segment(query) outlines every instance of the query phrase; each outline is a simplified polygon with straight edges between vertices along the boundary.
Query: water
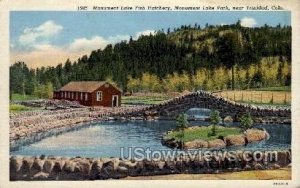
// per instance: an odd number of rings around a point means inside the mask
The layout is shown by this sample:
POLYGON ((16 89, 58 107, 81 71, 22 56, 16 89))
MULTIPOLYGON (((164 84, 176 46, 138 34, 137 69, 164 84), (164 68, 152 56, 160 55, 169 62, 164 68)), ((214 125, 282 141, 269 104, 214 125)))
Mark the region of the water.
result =
MULTIPOLYGON (((86 157, 120 157, 120 148, 125 148, 125 155, 128 147, 140 147, 161 150, 170 149, 161 145, 161 138, 163 133, 176 127, 176 123, 173 121, 134 121, 124 122, 116 121, 114 122, 102 122, 91 124, 89 124, 62 134, 48 134, 46 138, 38 137, 37 141, 31 144, 27 142, 19 143, 19 146, 10 151, 12 155, 21 155, 38 156, 43 154, 45 155, 64 156, 73 157, 77 156, 86 157)), ((264 141, 254 144, 250 144, 243 148, 250 150, 262 150, 289 149, 291 146, 291 125, 256 125, 256 127, 265 128, 271 136, 269 140, 264 141)), ((190 121, 191 125, 207 124, 206 122, 190 121)), ((241 147, 234 147, 230 149, 241 149, 241 147)), ((232 124, 231 126, 236 126, 236 124, 232 124)))
POLYGON ((194 119, 203 120, 209 117, 211 112, 211 110, 210 109, 200 108, 190 108, 190 109, 186 111, 186 115, 187 114, 189 119, 194 119))

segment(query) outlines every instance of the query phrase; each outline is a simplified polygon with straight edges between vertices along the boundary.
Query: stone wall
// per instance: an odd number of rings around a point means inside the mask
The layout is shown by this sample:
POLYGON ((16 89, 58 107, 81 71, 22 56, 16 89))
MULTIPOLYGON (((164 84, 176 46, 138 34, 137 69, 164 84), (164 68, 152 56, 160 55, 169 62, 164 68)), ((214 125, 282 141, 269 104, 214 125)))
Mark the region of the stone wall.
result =
POLYGON ((186 173, 190 174, 211 173, 217 173, 237 171, 252 170, 275 169, 283 167, 290 166, 291 160, 291 151, 278 151, 278 161, 270 161, 268 157, 262 156, 262 161, 256 161, 252 160, 248 161, 242 160, 231 161, 228 155, 222 161, 221 158, 213 157, 211 161, 206 161, 202 158, 197 158, 193 161, 187 157, 178 157, 172 160, 152 161, 145 160, 141 161, 127 160, 122 160, 118 158, 79 158, 69 158, 45 156, 35 157, 24 157, 12 156, 10 159, 10 180, 14 181, 17 180, 85 180, 108 179, 117 179, 129 176, 144 176, 151 175, 174 174, 186 173))
POLYGON ((75 108, 60 110, 53 110, 55 111, 48 110, 44 110, 27 112, 16 114, 10 114, 10 142, 24 138, 32 136, 39 133, 46 132, 52 129, 66 128, 70 128, 81 125, 83 123, 95 121, 108 120, 112 120, 119 114, 131 113, 133 111, 140 111, 146 107, 142 106, 140 107, 129 107, 107 108, 103 107, 87 108, 75 108))
POLYGON ((142 111, 138 111, 131 113, 126 114, 132 116, 142 116, 147 113, 154 116, 167 117, 175 117, 179 114, 184 112, 191 108, 197 107, 200 108, 206 108, 211 109, 218 110, 223 118, 227 116, 232 116, 236 121, 243 113, 248 112, 254 117, 273 117, 272 121, 275 121, 274 117, 279 119, 283 121, 282 116, 285 120, 291 118, 291 109, 284 109, 275 107, 271 108, 271 107, 267 108, 259 107, 243 104, 237 103, 233 101, 217 96, 216 96, 209 92, 203 91, 199 91, 197 92, 189 93, 189 94, 169 100, 158 105, 154 105, 142 111))

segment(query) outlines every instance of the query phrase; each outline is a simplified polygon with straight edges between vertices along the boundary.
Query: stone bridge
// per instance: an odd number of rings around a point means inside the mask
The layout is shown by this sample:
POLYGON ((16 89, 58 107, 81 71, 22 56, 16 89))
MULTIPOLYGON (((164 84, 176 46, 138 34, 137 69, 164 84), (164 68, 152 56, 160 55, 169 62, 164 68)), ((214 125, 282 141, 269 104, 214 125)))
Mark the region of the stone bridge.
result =
POLYGON ((173 118, 182 113, 186 112, 188 109, 196 107, 199 108, 205 108, 213 110, 217 110, 220 112, 220 116, 223 118, 227 116, 230 116, 236 119, 248 111, 252 116, 257 118, 262 117, 282 117, 290 119, 291 117, 291 110, 289 109, 266 108, 261 107, 257 107, 245 104, 241 104, 215 95, 212 93, 204 91, 199 91, 197 92, 193 92, 186 95, 175 98, 162 103, 157 105, 154 105, 142 110, 130 113, 127 115, 134 116, 148 116, 154 115, 162 117, 173 118))

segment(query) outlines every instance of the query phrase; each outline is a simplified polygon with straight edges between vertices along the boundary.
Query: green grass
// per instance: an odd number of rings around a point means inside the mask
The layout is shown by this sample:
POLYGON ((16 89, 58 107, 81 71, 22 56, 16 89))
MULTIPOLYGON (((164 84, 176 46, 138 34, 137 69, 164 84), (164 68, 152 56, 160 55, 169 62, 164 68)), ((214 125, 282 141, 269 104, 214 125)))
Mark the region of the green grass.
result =
POLYGON ((291 86, 280 86, 278 87, 272 87, 258 88, 254 89, 257 91, 291 91, 291 86))
POLYGON ((12 94, 12 96, 11 100, 14 101, 24 101, 31 100, 40 99, 38 97, 30 95, 25 95, 25 96, 21 94, 19 94, 15 93, 17 94, 12 94))
POLYGON ((14 104, 10 104, 9 111, 10 109, 10 112, 16 113, 26 111, 33 110, 33 108, 24 106, 25 105, 14 104))
POLYGON ((164 101, 170 99, 166 96, 122 96, 122 104, 133 105, 139 105, 137 104, 143 105, 147 105, 158 104, 164 101))
POLYGON ((215 136, 211 136, 211 130, 212 126, 205 127, 203 126, 195 129, 185 129, 183 138, 181 138, 181 131, 174 131, 170 132, 167 136, 167 138, 174 138, 178 140, 181 140, 185 142, 190 141, 197 139, 202 139, 207 141, 216 139, 222 136, 224 137, 230 135, 236 135, 241 133, 241 129, 239 128, 225 127, 221 126, 217 126, 216 130, 216 134, 215 136))

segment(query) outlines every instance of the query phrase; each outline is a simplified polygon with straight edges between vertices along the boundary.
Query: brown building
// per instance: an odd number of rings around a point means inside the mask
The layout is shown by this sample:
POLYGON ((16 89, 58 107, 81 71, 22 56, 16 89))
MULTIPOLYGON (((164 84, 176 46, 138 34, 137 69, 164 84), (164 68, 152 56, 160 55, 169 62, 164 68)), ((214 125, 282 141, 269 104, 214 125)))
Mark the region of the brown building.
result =
POLYGON ((104 81, 72 81, 67 84, 60 89, 56 91, 54 91, 53 98, 56 99, 63 99, 71 101, 77 101, 81 104, 87 106, 98 106, 113 107, 120 106, 121 104, 121 91, 117 88, 109 83, 104 81))

